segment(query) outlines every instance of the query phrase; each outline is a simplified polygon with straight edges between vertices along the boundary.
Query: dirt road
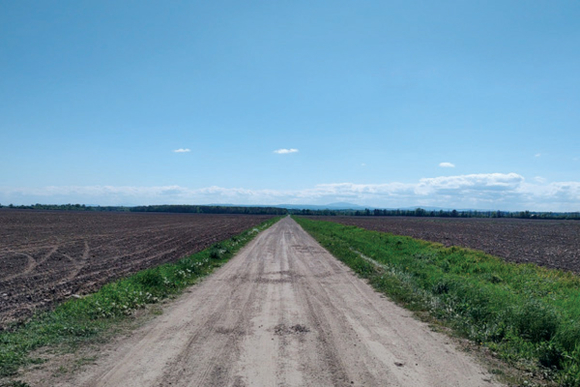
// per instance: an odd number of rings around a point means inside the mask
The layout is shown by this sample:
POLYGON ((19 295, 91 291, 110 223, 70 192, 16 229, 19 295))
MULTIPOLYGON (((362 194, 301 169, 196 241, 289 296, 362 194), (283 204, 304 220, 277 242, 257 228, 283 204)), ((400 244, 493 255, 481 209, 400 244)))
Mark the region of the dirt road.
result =
POLYGON ((163 315, 152 321, 100 358, 97 363, 78 375, 69 385, 82 386, 420 386, 498 386, 486 372, 464 353, 457 351, 445 336, 431 331, 428 326, 412 318, 410 313, 382 297, 323 249, 290 218, 285 218, 261 234, 226 265, 166 309, 163 315))

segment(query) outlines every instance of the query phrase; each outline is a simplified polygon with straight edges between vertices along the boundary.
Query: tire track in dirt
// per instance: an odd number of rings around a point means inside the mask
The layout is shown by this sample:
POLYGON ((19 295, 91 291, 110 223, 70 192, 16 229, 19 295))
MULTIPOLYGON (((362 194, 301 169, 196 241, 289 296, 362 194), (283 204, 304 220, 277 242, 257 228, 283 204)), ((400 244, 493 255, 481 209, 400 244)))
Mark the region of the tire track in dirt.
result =
POLYGON ((151 321, 130 336, 105 349, 96 364, 65 380, 35 380, 33 385, 88 386, 329 386, 499 386, 486 371, 465 353, 458 351, 446 336, 431 331, 427 325, 414 319, 411 313, 385 299, 322 248, 291 219, 287 217, 262 233, 227 264, 167 307, 163 315, 151 321))
POLYGON ((35 259, 30 254, 23 252, 18 252, 10 251, 10 250, 6 252, 6 255, 11 254, 14 256, 22 256, 26 258, 27 260, 26 266, 23 268, 21 272, 5 277, 5 280, 11 280, 18 277, 26 274, 32 271, 37 265, 37 263, 35 259))
POLYGON ((41 259, 37 260, 31 255, 27 253, 23 252, 18 252, 10 251, 12 252, 27 257, 28 261, 27 266, 21 271, 15 274, 6 277, 1 280, 6 281, 12 280, 16 278, 23 277, 34 271, 34 269, 48 260, 52 256, 57 252, 59 246, 50 246, 49 252, 43 255, 41 259))
POLYGON ((90 255, 89 255, 91 250, 89 246, 88 241, 84 240, 84 249, 81 257, 77 260, 67 255, 63 254, 65 257, 69 258, 74 268, 65 278, 65 281, 75 278, 78 275, 88 262, 90 255))

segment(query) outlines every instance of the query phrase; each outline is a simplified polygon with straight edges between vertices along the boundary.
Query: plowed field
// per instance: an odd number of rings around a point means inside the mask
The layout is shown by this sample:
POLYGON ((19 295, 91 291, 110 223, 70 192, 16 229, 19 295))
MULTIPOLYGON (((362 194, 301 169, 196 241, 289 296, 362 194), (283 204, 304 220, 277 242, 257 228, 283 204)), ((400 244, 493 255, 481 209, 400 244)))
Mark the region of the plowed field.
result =
POLYGON ((508 261, 520 263, 533 263, 543 266, 568 270, 580 273, 580 222, 576 221, 514 219, 490 219, 468 218, 451 219, 433 218, 379 217, 314 217, 316 219, 336 222, 372 230, 407 236, 439 243, 449 246, 453 245, 475 249, 503 258, 508 261))
POLYGON ((149 267, 176 260, 204 249, 218 241, 226 239, 260 223, 272 217, 259 215, 152 214, 147 213, 62 212, 2 210, 0 214, 0 327, 9 321, 30 316, 35 310, 48 308, 51 304, 76 294, 88 293, 113 280, 149 267))

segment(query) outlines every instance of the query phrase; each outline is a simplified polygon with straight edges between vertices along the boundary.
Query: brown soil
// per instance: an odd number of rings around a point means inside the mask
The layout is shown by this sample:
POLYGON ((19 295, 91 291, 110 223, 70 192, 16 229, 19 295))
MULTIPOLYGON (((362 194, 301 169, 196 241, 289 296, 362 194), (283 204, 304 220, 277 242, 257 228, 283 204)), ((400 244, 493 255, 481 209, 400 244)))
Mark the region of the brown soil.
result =
POLYGON ((312 219, 331 221, 377 231, 409 236, 420 239, 441 243, 447 246, 459 246, 480 250, 516 263, 533 263, 551 268, 556 268, 580 273, 580 221, 552 220, 498 219, 461 218, 457 219, 390 217, 315 217, 312 219))
POLYGON ((412 314, 384 298, 328 253, 290 218, 285 218, 261 234, 224 266, 166 308, 164 313, 127 337, 111 344, 79 372, 43 378, 34 373, 26 375, 23 380, 35 386, 264 386, 429 386, 452 387, 498 386, 492 376, 467 354, 460 351, 448 337, 432 331, 428 325, 413 318, 412 314))
POLYGON ((216 242, 226 239, 260 223, 271 216, 235 215, 176 214, 35 211, 18 210, 0 210, 0 328, 10 321, 23 319, 32 315, 34 311, 46 309, 55 303, 72 296, 92 292, 106 283, 146 268, 173 261, 204 249, 216 242))

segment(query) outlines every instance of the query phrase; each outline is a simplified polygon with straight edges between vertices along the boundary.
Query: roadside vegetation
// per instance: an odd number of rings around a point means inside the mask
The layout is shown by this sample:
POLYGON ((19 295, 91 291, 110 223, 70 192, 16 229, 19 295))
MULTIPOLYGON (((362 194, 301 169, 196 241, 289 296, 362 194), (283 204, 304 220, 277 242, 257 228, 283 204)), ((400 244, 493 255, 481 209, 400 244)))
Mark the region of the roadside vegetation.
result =
POLYGON ((440 244, 328 222, 296 217, 296 221, 328 250, 362 277, 367 278, 374 287, 405 307, 420 313, 428 312, 434 318, 480 345, 487 347, 504 360, 520 369, 534 373, 536 379, 543 379, 549 384, 568 387, 580 387, 580 278, 569 272, 548 269, 529 264, 513 264, 478 251, 455 247, 445 247, 440 244))
MULTIPOLYGON (((276 217, 227 240, 215 244, 207 249, 173 263, 166 264, 139 272, 131 276, 106 285, 95 293, 81 298, 74 298, 56 307, 51 311, 34 316, 30 321, 9 327, 0 333, 0 379, 16 375, 19 367, 28 364, 42 362, 42 359, 35 359, 30 356, 31 352, 43 347, 63 345, 74 347, 101 336, 131 316, 136 310, 158 302, 181 291, 226 262, 259 232, 271 226, 281 218, 276 217)), ((18 385, 19 382, 9 382, 5 385, 18 385)))

